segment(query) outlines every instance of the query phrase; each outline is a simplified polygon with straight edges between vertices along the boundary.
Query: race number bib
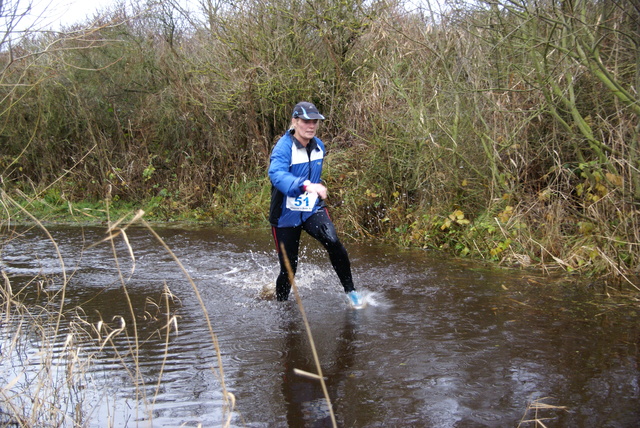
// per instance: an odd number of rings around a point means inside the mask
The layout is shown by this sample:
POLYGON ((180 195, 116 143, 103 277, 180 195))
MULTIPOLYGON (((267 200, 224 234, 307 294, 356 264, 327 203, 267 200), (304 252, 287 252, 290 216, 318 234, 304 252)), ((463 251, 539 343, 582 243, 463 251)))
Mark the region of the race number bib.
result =
POLYGON ((293 197, 287 197, 286 206, 289 210, 296 211, 308 212, 312 211, 316 203, 318 197, 318 193, 310 193, 306 192, 295 198, 293 197))

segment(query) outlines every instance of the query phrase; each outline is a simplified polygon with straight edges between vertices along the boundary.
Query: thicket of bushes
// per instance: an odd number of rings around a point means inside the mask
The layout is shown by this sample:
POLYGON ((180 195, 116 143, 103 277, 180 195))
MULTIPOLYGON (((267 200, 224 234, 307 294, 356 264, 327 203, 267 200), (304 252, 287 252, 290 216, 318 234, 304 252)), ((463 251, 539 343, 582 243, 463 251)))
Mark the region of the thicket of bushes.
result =
POLYGON ((317 0, 246 0, 237 2, 220 1, 187 13, 171 1, 140 10, 115 8, 87 27, 80 25, 55 33, 34 33, 12 44, 6 36, 1 48, 0 175, 5 194, 47 200, 49 204, 100 201, 107 197, 147 208, 151 215, 172 218, 187 212, 200 219, 266 225, 269 185, 266 172, 271 146, 288 125, 292 105, 301 100, 313 101, 327 117, 319 133, 330 149, 326 173, 334 219, 353 238, 373 237, 512 263, 564 268, 634 285, 639 263, 639 82, 640 8, 627 1, 446 1, 437 9, 417 8, 404 1, 317 0))

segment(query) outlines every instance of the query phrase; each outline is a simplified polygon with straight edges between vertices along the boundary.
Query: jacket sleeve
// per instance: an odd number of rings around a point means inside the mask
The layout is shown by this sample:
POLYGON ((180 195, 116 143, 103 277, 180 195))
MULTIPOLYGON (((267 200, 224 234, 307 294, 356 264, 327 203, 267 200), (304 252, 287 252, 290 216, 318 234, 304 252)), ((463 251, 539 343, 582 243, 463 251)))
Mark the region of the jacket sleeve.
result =
POLYGON ((287 196, 298 197, 302 192, 301 187, 305 179, 304 177, 298 177, 290 172, 291 158, 291 140, 283 137, 278 142, 272 151, 268 173, 272 184, 281 192, 287 196))

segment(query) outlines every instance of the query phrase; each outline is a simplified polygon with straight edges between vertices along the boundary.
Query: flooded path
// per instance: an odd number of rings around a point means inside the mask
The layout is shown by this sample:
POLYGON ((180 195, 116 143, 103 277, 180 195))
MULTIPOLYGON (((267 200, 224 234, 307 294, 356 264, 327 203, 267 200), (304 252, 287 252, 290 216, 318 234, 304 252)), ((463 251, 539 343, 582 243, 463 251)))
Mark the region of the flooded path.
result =
MULTIPOLYGON (((405 251, 389 247, 346 244, 351 256, 356 287, 368 296, 367 308, 351 310, 323 249, 304 236, 297 282, 313 335, 337 422, 340 427, 531 427, 536 417, 552 427, 636 427, 640 422, 639 307, 608 307, 592 304, 593 297, 571 286, 549 285, 543 277, 526 276, 523 272, 494 269, 420 250, 405 251)), ((144 227, 127 230, 128 242, 117 238, 117 263, 109 243, 92 246, 104 237, 104 228, 57 227, 49 230, 60 249, 68 277, 60 342, 77 326, 95 326, 102 322, 116 328, 120 319, 133 326, 127 295, 136 315, 139 347, 128 356, 87 341, 82 354, 95 356, 90 370, 92 410, 87 426, 145 427, 222 426, 224 418, 221 382, 212 369, 217 367, 216 354, 199 301, 189 281, 170 255, 144 227), (134 388, 132 377, 140 380, 134 388)), ((331 427, 328 408, 319 382, 295 375, 293 368, 316 372, 301 315, 294 301, 276 302, 269 297, 268 286, 275 278, 278 267, 269 230, 238 231, 222 229, 165 227, 156 230, 196 283, 222 352, 225 386, 236 398, 231 425, 241 427, 331 427)), ((55 289, 64 270, 50 240, 40 230, 27 230, 3 246, 0 265, 16 291, 24 283, 29 290, 24 304, 36 304, 48 287, 55 289), (29 282, 36 274, 51 279, 41 283, 29 282)), ((16 362, 1 361, 3 387, 15 369, 16 362)), ((115 343, 131 347, 132 333, 114 336, 115 343)))

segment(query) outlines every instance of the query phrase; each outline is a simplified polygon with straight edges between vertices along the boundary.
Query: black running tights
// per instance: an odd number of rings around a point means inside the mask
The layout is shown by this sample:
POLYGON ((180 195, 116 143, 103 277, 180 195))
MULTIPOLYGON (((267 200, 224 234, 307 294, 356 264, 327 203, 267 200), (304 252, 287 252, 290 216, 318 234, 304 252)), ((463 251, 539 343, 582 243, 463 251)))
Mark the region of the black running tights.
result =
POLYGON ((280 272, 276 282, 276 299, 282 301, 287 300, 290 292, 291 286, 281 248, 283 244, 294 275, 297 269, 300 239, 302 230, 320 242, 328 252, 331 263, 339 278, 345 292, 355 290, 353 282, 349 257, 344 245, 339 241, 335 228, 325 208, 318 211, 299 227, 281 228, 273 227, 273 233, 280 264, 280 272))

